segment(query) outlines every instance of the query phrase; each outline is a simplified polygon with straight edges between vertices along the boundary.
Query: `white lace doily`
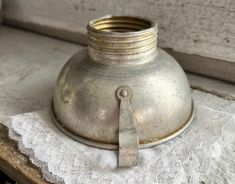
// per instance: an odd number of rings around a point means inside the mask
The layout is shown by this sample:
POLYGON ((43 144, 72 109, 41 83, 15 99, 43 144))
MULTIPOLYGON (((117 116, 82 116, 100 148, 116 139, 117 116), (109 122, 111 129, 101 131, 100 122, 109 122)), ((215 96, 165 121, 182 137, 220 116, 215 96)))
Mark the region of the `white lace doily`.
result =
POLYGON ((44 176, 47 180, 57 183, 75 184, 82 183, 137 183, 174 184, 184 184, 188 183, 192 184, 223 183, 235 183, 235 115, 232 113, 218 111, 203 105, 199 105, 199 101, 196 99, 197 109, 195 118, 189 128, 182 134, 176 138, 166 143, 150 148, 140 150, 139 161, 138 167, 117 169, 117 156, 115 151, 105 150, 90 147, 72 140, 57 129, 51 121, 48 110, 28 113, 12 116, 12 121, 3 123, 9 128, 9 134, 11 138, 17 140, 19 144, 19 149, 24 153, 28 155, 33 163, 41 168, 44 176))

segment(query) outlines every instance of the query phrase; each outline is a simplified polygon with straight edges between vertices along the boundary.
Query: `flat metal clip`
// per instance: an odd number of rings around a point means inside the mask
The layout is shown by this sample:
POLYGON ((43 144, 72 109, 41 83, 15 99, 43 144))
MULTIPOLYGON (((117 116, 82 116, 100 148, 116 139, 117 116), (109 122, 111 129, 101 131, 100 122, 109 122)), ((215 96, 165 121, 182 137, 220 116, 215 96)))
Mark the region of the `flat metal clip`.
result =
POLYGON ((119 122, 119 153, 118 166, 121 167, 127 167, 136 166, 138 161, 139 145, 139 141, 138 134, 137 130, 135 126, 135 119, 131 108, 130 101, 132 95, 131 90, 129 87, 125 86, 124 87, 120 87, 117 91, 117 96, 120 100, 119 122))

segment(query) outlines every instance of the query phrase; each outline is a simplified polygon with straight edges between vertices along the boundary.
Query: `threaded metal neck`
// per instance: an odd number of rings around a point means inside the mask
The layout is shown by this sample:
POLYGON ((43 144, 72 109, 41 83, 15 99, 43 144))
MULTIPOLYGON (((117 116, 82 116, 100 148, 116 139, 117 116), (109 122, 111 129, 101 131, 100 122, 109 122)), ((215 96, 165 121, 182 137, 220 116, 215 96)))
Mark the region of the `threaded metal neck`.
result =
POLYGON ((106 61, 109 60, 112 62, 129 62, 133 60, 144 58, 150 58, 156 50, 157 38, 157 27, 155 23, 151 21, 141 18, 126 16, 107 16, 99 19, 93 20, 89 22, 87 27, 88 33, 88 48, 89 54, 93 59, 106 61))

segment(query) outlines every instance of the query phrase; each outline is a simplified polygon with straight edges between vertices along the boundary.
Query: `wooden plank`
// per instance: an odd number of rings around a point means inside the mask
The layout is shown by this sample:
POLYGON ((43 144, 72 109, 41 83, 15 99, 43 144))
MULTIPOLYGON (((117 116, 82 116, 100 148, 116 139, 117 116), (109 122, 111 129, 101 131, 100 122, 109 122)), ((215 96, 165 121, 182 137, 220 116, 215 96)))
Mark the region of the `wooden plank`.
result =
POLYGON ((18 150, 16 142, 8 138, 8 129, 1 124, 0 125, 0 170, 4 171, 8 176, 18 183, 23 184, 49 184, 49 182, 45 181, 43 178, 41 171, 29 161, 29 159, 18 150))
POLYGON ((234 100, 235 102, 235 85, 221 81, 209 78, 202 76, 196 75, 191 73, 187 73, 187 76, 190 83, 191 88, 194 89, 195 89, 208 93, 221 97, 224 99, 230 100, 234 100))
POLYGON ((4 23, 7 24, 35 31, 82 44, 86 44, 86 25, 89 20, 95 18, 108 14, 128 14, 145 16, 158 22, 159 34, 158 45, 163 48, 167 48, 172 50, 173 55, 177 57, 186 70, 201 74, 235 82, 235 31, 235 0, 214 1, 208 0, 182 0, 178 1, 166 0, 155 1, 151 0, 144 1, 138 0, 124 1, 112 0, 114 1, 104 0, 100 1, 92 0, 81 1, 77 0, 66 1, 52 0, 49 2, 46 0, 37 1, 23 0, 6 0, 3 2, 4 8, 4 23), (207 59, 197 59, 193 56, 193 60, 189 59, 188 54, 192 54, 205 57, 207 59), (230 70, 230 74, 225 74, 226 70, 230 70), (207 69, 201 69, 202 64, 207 69), (225 65, 223 61, 227 61, 225 65), (214 70, 216 67, 216 73, 214 70))
POLYGON ((35 1, 25 0, 8 0, 4 2, 4 14, 5 22, 12 21, 21 22, 26 28, 28 23, 31 28, 37 30, 37 27, 33 28, 32 25, 61 30, 68 31, 68 34, 61 37, 70 37, 69 33, 74 33, 85 34, 87 22, 91 19, 99 17, 108 14, 128 14, 147 17, 154 20, 158 23, 159 33, 159 46, 163 48, 170 48, 175 51, 180 52, 199 55, 217 59, 235 62, 235 54, 234 50, 235 46, 235 4, 234 0, 213 1, 209 0, 182 0, 178 1, 164 0, 155 1, 151 0, 144 1, 140 0, 123 1, 115 0, 111 1, 107 0, 101 0, 98 4, 96 0, 85 0, 87 1, 73 0, 68 1, 52 0, 49 2, 46 0, 35 1))
POLYGON ((0 96, 0 114, 8 116, 25 112, 37 110, 49 107, 51 98, 53 93, 53 89, 55 82, 60 70, 68 59, 75 53, 81 49, 82 47, 76 44, 71 43, 32 33, 20 30, 14 29, 4 26, 0 26, 0 78, 0 87, 1 91, 0 96))
POLYGON ((172 55, 186 71, 191 72, 202 75, 212 77, 216 79, 222 79, 229 82, 234 83, 235 83, 235 63, 221 60, 204 57, 198 55, 176 52, 170 49, 165 49, 168 53, 172 55))
POLYGON ((0 25, 2 22, 2 0, 0 0, 0 25))
MULTIPOLYGON (((68 59, 70 57, 82 47, 78 45, 27 32, 10 28, 4 26, 0 26, 0 78, 1 76, 0 85, 0 117, 5 116, 9 116, 26 112, 49 108, 55 82, 58 73, 61 68, 68 59)), ((0 169, 18 183, 23 184, 44 184, 49 183, 44 180, 40 169, 34 166, 27 157, 18 150, 16 142, 9 139, 7 135, 7 129, 0 124, 0 169)))

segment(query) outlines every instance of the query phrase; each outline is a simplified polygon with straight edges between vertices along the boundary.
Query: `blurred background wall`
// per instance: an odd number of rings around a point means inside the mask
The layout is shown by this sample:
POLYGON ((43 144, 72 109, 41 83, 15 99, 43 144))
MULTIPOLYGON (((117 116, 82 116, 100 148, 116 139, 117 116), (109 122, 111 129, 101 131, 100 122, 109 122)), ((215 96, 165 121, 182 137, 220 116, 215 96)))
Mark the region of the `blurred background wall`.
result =
POLYGON ((86 25, 89 20, 109 14, 116 15, 134 15, 147 17, 157 22, 159 31, 158 46, 165 49, 176 58, 187 71, 226 80, 231 82, 235 82, 235 0, 229 0, 158 0, 72 0, 68 1, 54 0, 3 0, 3 22, 4 24, 18 27, 38 32, 82 44, 86 44, 86 25))

